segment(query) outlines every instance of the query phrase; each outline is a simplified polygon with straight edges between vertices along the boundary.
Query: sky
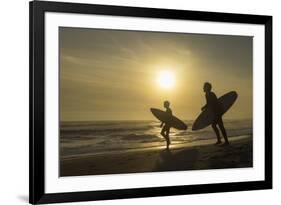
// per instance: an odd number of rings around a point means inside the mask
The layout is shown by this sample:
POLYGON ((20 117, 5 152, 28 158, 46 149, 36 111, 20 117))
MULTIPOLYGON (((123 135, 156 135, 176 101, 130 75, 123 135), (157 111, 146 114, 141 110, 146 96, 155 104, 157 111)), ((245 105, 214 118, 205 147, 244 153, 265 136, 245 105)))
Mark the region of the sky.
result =
POLYGON ((230 110, 225 114, 224 118, 231 119, 252 119, 252 82, 253 67, 252 58, 252 36, 236 36, 178 33, 153 32, 74 28, 59 27, 60 67, 60 121, 136 120, 155 120, 149 109, 153 107, 163 109, 163 101, 168 100, 174 115, 184 120, 195 120, 201 111, 201 107, 206 103, 203 87, 204 82, 211 82, 214 92, 218 97, 230 91, 237 91, 238 99, 230 110))

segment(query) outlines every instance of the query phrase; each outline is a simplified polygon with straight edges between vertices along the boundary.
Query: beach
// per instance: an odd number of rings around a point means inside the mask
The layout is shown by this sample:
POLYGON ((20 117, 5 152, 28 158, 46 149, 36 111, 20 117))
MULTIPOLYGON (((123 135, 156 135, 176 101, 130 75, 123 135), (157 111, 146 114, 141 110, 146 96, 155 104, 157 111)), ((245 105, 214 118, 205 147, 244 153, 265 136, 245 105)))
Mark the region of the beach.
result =
POLYGON ((102 151, 94 153, 75 155, 60 158, 60 176, 73 176, 92 175, 115 174, 130 173, 172 171, 195 170, 217 169, 232 168, 239 168, 252 167, 253 165, 252 135, 247 135, 233 136, 229 138, 230 142, 230 146, 214 145, 217 139, 213 138, 202 140, 196 140, 184 143, 180 143, 172 144, 169 151, 165 149, 165 145, 162 141, 162 146, 153 146, 141 148, 127 149, 118 149, 111 151, 102 151))

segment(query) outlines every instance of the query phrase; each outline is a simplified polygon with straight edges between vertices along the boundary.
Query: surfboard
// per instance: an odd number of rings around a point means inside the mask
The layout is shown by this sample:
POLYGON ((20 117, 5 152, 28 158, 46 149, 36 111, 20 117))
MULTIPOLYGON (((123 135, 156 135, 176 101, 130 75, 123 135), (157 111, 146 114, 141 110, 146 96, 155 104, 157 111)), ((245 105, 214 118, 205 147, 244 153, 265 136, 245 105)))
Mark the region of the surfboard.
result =
MULTIPOLYGON (((201 113, 197 118, 193 124, 192 129, 193 130, 197 130, 202 129, 208 126, 213 123, 214 119, 215 119, 215 115, 212 111, 212 110, 208 108, 201 112, 201 113)), ((227 93, 219 98, 218 99, 219 102, 221 106, 222 111, 222 115, 228 111, 232 106, 236 100, 238 96, 236 92, 234 91, 230 91, 232 92, 227 93)))
POLYGON ((187 125, 184 122, 177 118, 178 117, 168 115, 165 111, 159 109, 153 108, 150 109, 152 113, 156 118, 162 122, 167 123, 169 123, 170 126, 179 130, 185 130, 187 129, 187 125))

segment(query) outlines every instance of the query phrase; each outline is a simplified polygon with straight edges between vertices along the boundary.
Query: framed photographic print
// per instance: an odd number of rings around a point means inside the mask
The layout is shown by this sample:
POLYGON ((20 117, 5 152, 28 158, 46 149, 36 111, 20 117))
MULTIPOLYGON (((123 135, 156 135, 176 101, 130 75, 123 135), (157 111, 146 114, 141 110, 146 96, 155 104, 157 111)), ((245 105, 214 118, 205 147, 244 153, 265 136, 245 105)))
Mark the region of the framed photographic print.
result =
POLYGON ((161 9, 34 1, 30 5, 30 203, 34 204, 160 196, 265 189, 272 189, 272 16, 161 9))

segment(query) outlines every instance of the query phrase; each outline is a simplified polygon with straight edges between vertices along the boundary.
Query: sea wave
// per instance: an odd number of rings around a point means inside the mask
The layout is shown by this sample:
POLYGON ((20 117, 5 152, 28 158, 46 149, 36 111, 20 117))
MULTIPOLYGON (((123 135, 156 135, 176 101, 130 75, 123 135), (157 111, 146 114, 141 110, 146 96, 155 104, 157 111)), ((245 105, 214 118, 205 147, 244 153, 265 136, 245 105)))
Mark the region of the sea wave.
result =
MULTIPOLYGON (((60 153, 61 157, 73 156, 83 154, 88 154, 102 152, 109 152, 115 150, 132 149, 146 147, 151 147, 163 145, 165 140, 160 134, 161 129, 160 127, 160 123, 156 121, 115 121, 113 122, 64 122, 60 124, 60 153)), ((202 140, 212 139, 216 137, 211 127, 206 128, 198 131, 193 131, 189 128, 192 126, 192 121, 184 121, 188 124, 189 129, 182 131, 171 129, 170 137, 173 144, 187 143, 202 140)), ((225 120, 224 123, 229 137, 232 137, 244 135, 252 135, 252 120, 225 120)))

